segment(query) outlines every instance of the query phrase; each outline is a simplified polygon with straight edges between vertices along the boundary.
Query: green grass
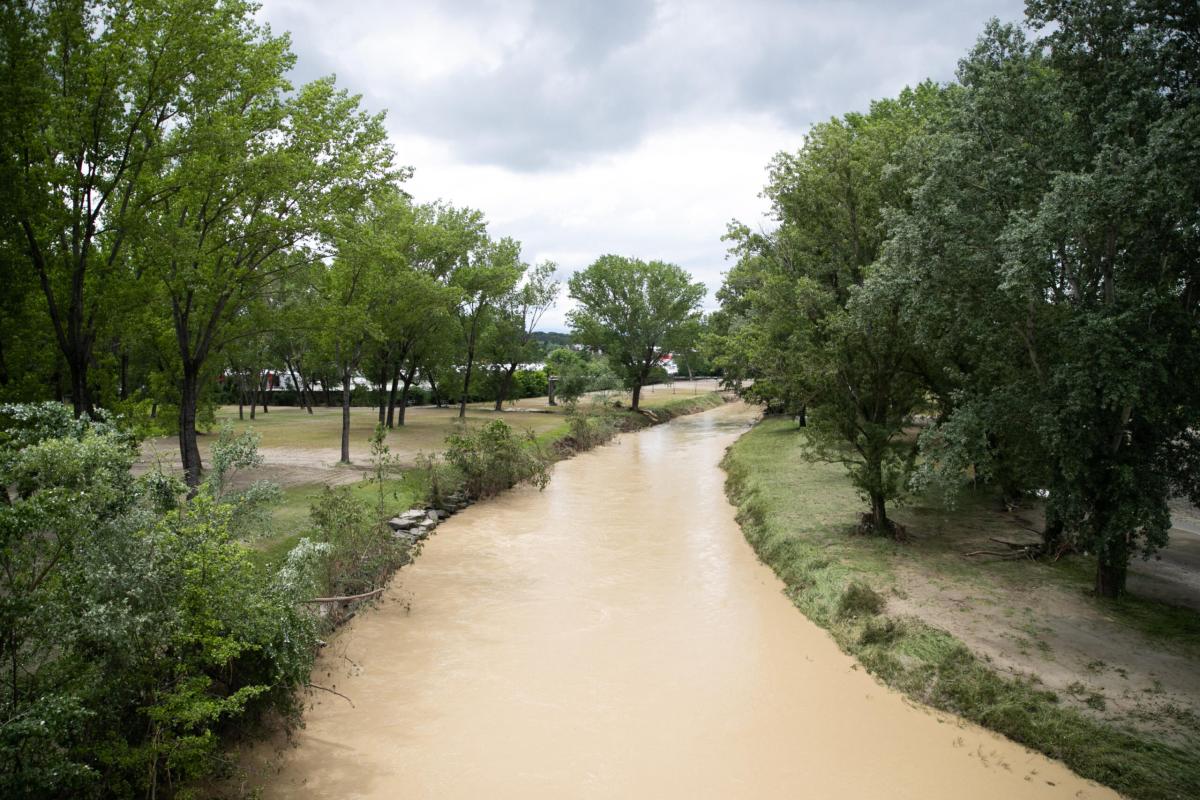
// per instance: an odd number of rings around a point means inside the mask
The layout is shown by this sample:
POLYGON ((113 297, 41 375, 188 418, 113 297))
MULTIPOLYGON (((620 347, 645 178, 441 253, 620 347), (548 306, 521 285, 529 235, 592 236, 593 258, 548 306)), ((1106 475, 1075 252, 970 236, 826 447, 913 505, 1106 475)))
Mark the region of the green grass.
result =
MULTIPOLYGON (((770 419, 759 424, 732 447, 726 457, 727 489, 747 538, 760 557, 785 581, 789 597, 810 619, 829 630, 840 646, 886 683, 930 705, 960 715, 1062 761, 1078 773, 1140 800, 1162 800, 1200 797, 1200 760, 1192 753, 1142 735, 1096 721, 1060 704, 1057 696, 1033 682, 999 675, 951 634, 910 618, 891 618, 879 612, 878 598, 895 589, 891 565, 907 555, 894 542, 849 535, 861 503, 840 465, 803 462, 798 453, 804 437, 790 420, 770 419)), ((1165 605, 1123 602, 1119 613, 1123 622, 1168 638, 1196 636, 1196 614, 1162 614, 1165 605)), ((1072 579, 1074 567, 1006 563, 995 565, 1000 580, 1033 580, 1055 576, 1072 579)), ((988 526, 984 507, 969 502, 952 513, 944 511, 937 524, 961 523, 988 526)), ((933 549, 928 571, 981 569, 933 549)), ((1104 698, 1097 696, 1091 703, 1098 707, 1104 698)))
MULTIPOLYGON (((301 450, 316 453, 330 465, 338 459, 341 433, 341 409, 320 407, 310 414, 296 407, 274 407, 266 415, 260 411, 252 421, 247 413, 245 419, 239 421, 236 406, 222 406, 216 414, 217 430, 227 423, 237 432, 252 428, 260 437, 260 447, 266 449, 301 450)), ((393 453, 409 461, 419 452, 436 452, 443 449, 445 436, 458 425, 457 408, 421 407, 408 408, 404 425, 388 431, 387 442, 393 453)), ((478 425, 500 418, 517 430, 530 430, 537 436, 562 426, 562 416, 552 413, 498 412, 476 406, 469 406, 466 419, 468 425, 478 425)), ((377 408, 356 407, 351 409, 350 435, 352 460, 364 464, 368 458, 369 442, 377 423, 377 408)), ((149 449, 163 454, 169 464, 174 457, 178 446, 175 437, 159 437, 146 441, 149 449)), ((215 431, 200 436, 201 455, 207 460, 211 443, 217 438, 215 431)))
MULTIPOLYGON (((325 487, 321 484, 304 484, 283 489, 280 503, 273 509, 271 520, 271 535, 247 543, 252 561, 264 569, 274 569, 286 558, 287 554, 302 537, 313 533, 309 515, 311 506, 316 502, 325 487)), ((389 480, 384 484, 386 506, 393 514, 424 502, 427 478, 423 470, 415 468, 403 471, 401 478, 389 480)), ((354 497, 374 508, 377 498, 378 487, 373 483, 364 480, 348 486, 354 497)))
MULTIPOLYGON (((284 487, 279 505, 273 509, 270 535, 248 543, 251 559, 263 569, 275 569, 301 538, 313 534, 308 512, 325 487, 321 482, 284 487)), ((252 425, 263 435, 262 446, 285 447, 304 447, 314 441, 328 438, 330 423, 336 421, 340 426, 340 409, 335 421, 320 408, 312 417, 295 409, 286 409, 259 417, 252 425)), ((490 412, 473 412, 468 415, 469 422, 500 418, 515 428, 532 430, 538 446, 553 454, 552 443, 568 434, 569 428, 561 414, 497 414, 490 412)), ((426 446, 419 448, 428 452, 440 451, 444 446, 445 435, 455 429, 453 410, 442 409, 434 413, 415 414, 410 410, 409 427, 389 435, 389 445, 396 449, 393 439, 418 438, 426 446)), ((427 486, 427 474, 417 467, 403 469, 402 477, 385 484, 388 508, 394 513, 424 503, 427 486)), ((718 393, 707 392, 694 395, 681 393, 674 396, 663 392, 654 411, 661 421, 719 406, 724 402, 718 393)), ((585 413, 605 413, 619 416, 628 430, 653 424, 646 416, 625 410, 592 408, 584 404, 580 409, 585 413)), ((352 495, 373 506, 376 501, 376 486, 365 480, 350 484, 352 495)), ((373 409, 355 409, 355 421, 362 436, 367 437, 374 428, 367 425, 367 412, 374 413, 373 409)))

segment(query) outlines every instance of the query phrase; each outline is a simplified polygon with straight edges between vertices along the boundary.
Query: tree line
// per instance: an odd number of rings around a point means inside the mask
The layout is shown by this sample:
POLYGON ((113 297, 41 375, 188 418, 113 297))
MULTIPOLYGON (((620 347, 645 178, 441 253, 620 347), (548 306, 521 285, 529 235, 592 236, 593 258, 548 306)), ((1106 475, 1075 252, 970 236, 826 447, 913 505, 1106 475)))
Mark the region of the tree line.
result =
POLYGON ((947 85, 928 82, 811 128, 800 150, 775 156, 765 190, 776 224, 766 232, 733 222, 727 235, 735 263, 726 276, 706 346, 732 383, 754 379, 746 393, 806 422, 811 457, 843 461, 870 507, 863 526, 880 535, 901 534, 887 506, 915 489, 956 491, 967 479, 995 485, 1009 504, 1035 495, 1045 499, 1044 555, 1085 552, 1096 555, 1095 591, 1110 598, 1123 593, 1129 560, 1166 544, 1172 498, 1200 501, 1200 327, 1200 114, 1200 13, 1194 3, 1148 0, 1121 3, 1036 0, 1027 4, 1025 25, 990 22, 947 85), (915 441, 910 426, 920 414, 931 422, 915 441))

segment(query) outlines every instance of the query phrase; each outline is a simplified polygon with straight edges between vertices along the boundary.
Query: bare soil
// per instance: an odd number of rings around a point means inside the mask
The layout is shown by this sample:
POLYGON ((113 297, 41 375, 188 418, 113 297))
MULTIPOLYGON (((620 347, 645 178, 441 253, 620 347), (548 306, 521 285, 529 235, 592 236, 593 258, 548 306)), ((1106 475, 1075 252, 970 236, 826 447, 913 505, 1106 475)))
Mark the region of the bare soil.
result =
POLYGON ((896 587, 888 602, 890 611, 914 616, 955 636, 1002 671, 1034 678, 1057 693, 1062 701, 1091 716, 1147 732, 1179 744, 1200 747, 1200 636, 1177 634, 1157 636, 1137 614, 1139 597, 1189 609, 1200 609, 1200 518, 1194 509, 1181 505, 1175 509, 1175 524, 1168 547, 1150 560, 1133 563, 1128 585, 1132 599, 1117 604, 1099 601, 1082 588, 1083 581, 1063 581, 1062 570, 1080 567, 1015 562, 981 573, 966 552, 997 548, 990 536, 1016 541, 1037 539, 1028 529, 1041 526, 1037 509, 1015 512, 981 509, 974 516, 978 525, 965 529, 961 520, 944 525, 937 511, 917 508, 898 514, 914 540, 910 554, 901 548, 896 570, 896 587), (929 550, 941 551, 942 569, 929 569, 929 550))

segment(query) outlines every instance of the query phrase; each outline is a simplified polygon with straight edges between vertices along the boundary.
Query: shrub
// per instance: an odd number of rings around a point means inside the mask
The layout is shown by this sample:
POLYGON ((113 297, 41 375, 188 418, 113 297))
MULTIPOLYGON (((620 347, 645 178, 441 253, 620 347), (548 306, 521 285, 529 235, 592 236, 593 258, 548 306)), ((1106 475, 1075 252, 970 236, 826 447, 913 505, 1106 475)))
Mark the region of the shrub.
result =
POLYGON ((385 583, 391 572, 407 560, 407 547, 394 536, 389 528, 372 519, 368 505, 354 497, 348 486, 326 487, 310 512, 319 540, 332 546, 325 563, 324 590, 334 595, 358 594, 377 588, 385 583))
POLYGON ((224 496, 210 484, 186 501, 178 481, 153 472, 136 480, 129 472, 136 453, 127 437, 102 421, 68 419, 61 409, 45 407, 6 408, 0 457, 0 558, 6 566, 0 573, 0 660, 13 666, 0 693, 0 797, 139 797, 171 792, 182 783, 210 772, 218 762, 221 736, 246 728, 271 711, 296 720, 295 689, 308 679, 316 636, 311 618, 296 609, 297 596, 287 586, 275 584, 255 568, 231 530, 241 498, 224 496))
POLYGON ((591 449, 610 440, 617 432, 617 427, 611 418, 607 415, 599 416, 580 413, 572 406, 566 416, 570 432, 569 437, 575 449, 581 451, 591 449))
POLYGON ((475 498, 491 496, 524 481, 532 483, 541 489, 549 482, 548 462, 540 450, 531 434, 523 439, 515 435, 511 428, 501 420, 493 420, 477 430, 467 430, 451 433, 447 438, 446 460, 461 473, 464 488, 468 496, 475 498))

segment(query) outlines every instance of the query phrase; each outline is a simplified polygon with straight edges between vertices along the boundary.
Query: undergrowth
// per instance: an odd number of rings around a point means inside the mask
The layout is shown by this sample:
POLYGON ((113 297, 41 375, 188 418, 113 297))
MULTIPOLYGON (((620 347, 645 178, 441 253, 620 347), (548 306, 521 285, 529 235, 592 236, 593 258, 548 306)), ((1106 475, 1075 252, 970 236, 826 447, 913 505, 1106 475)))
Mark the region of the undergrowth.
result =
POLYGON ((886 546, 850 536, 833 520, 858 504, 844 476, 821 466, 789 461, 789 471, 811 470, 803 485, 782 485, 779 469, 779 437, 803 435, 770 422, 751 431, 731 447, 722 465, 727 473, 726 492, 738 509, 738 519, 749 543, 786 584, 788 596, 806 616, 829 631, 837 643, 883 682, 933 707, 960 715, 1067 764, 1075 772, 1140 800, 1171 800, 1200 797, 1200 761, 1195 754, 1111 725, 1102 724, 1060 704, 1058 696, 1031 681, 1004 676, 988 666, 955 637, 911 617, 895 618, 886 615, 882 588, 889 574, 886 546))

